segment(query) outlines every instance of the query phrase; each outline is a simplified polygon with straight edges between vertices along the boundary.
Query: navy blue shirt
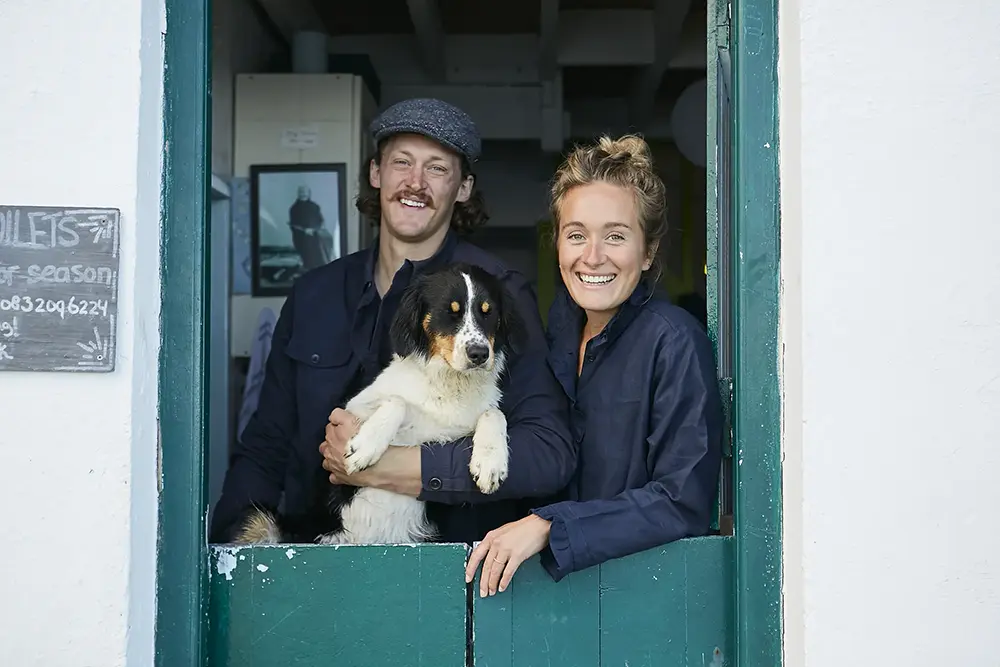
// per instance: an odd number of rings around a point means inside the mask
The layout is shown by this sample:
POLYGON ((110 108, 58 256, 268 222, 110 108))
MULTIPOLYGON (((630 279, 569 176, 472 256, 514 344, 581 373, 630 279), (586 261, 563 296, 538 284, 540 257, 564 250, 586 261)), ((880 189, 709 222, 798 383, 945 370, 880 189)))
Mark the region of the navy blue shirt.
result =
POLYGON ((710 528, 721 460, 722 414, 713 349, 705 332, 690 314, 654 293, 642 282, 601 333, 587 343, 582 373, 577 377, 580 343, 585 314, 562 289, 549 312, 550 364, 571 403, 571 431, 579 448, 579 465, 560 502, 533 510, 535 514, 552 522, 549 543, 539 556, 544 567, 556 581, 575 571, 687 537, 706 534, 710 528))
POLYGON ((422 492, 419 498, 428 502, 428 515, 438 526, 442 542, 469 542, 481 539, 488 531, 527 514, 528 500, 552 496, 567 484, 577 464, 577 447, 568 430, 567 401, 545 360, 548 350, 534 293, 523 275, 504 267, 497 258, 449 233, 441 249, 432 258, 419 262, 405 261, 383 299, 373 285, 378 243, 301 276, 286 299, 274 331, 257 409, 232 452, 221 496, 214 512, 210 539, 214 542, 228 542, 251 504, 274 511, 283 497, 286 515, 307 515, 330 487, 319 450, 331 412, 367 384, 390 362, 388 329, 402 293, 415 273, 456 261, 478 265, 501 279, 528 325, 528 344, 514 357, 502 379, 503 398, 501 408, 508 421, 510 454, 508 477, 497 492, 486 496, 477 489, 468 468, 471 452, 471 436, 450 444, 422 447, 422 492))

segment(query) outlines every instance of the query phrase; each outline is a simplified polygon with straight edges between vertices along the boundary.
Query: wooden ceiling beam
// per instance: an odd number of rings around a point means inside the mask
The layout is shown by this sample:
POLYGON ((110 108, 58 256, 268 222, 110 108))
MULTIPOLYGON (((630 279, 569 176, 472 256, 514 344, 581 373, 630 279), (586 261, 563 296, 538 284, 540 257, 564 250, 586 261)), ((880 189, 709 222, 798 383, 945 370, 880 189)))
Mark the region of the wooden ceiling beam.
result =
POLYGON ((311 0, 255 0, 280 32, 290 44, 295 33, 301 31, 327 32, 326 27, 321 17, 315 8, 311 0))
POLYGON ((637 129, 641 131, 648 126, 653 119, 656 95, 671 60, 677 52, 684 23, 692 4, 691 0, 656 0, 653 16, 654 24, 654 62, 640 68, 634 80, 629 98, 629 109, 630 123, 637 129))
POLYGON ((446 78, 446 66, 445 35, 438 0, 407 0, 411 20, 414 26, 418 48, 425 70, 432 81, 444 82, 446 78))
POLYGON ((544 81, 554 79, 558 68, 558 46, 559 0, 541 0, 539 43, 539 78, 544 81))

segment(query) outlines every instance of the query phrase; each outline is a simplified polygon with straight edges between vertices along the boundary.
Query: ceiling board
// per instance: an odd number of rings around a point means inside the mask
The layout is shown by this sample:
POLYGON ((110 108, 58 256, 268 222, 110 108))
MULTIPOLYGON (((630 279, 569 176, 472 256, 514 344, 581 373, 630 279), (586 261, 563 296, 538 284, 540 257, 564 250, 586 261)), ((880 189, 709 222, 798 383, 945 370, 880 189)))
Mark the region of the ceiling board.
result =
POLYGON ((351 2, 341 2, 334 0, 313 0, 314 7, 324 22, 325 31, 330 35, 387 34, 412 34, 414 30, 407 5, 406 0, 379 0, 373 3, 351 2))

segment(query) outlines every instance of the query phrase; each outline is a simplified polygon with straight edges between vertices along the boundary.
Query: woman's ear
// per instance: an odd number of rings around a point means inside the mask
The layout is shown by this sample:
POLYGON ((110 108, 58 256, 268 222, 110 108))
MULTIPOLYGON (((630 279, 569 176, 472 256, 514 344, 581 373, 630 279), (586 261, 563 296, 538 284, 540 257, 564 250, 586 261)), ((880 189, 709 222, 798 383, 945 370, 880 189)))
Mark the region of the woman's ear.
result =
POLYGON ((417 280, 412 283, 404 293, 390 327, 390 341, 394 353, 404 357, 414 354, 420 354, 426 356, 429 352, 429 340, 423 327, 423 321, 426 314, 426 310, 422 296, 422 281, 417 280))
POLYGON ((658 242, 655 242, 647 248, 646 255, 642 265, 642 271, 646 271, 650 269, 655 259, 658 249, 658 242))

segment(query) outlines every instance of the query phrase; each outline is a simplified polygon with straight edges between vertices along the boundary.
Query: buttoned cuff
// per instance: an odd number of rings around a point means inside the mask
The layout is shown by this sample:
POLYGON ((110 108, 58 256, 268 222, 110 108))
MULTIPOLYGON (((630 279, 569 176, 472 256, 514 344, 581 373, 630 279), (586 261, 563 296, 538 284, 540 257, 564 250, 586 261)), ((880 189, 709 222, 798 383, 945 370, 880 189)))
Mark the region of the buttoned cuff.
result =
POLYGON ((422 488, 418 500, 453 505, 464 503, 467 496, 473 492, 474 484, 468 466, 469 458, 461 455, 467 450, 471 450, 471 438, 465 438, 454 443, 421 447, 421 478, 422 488))

